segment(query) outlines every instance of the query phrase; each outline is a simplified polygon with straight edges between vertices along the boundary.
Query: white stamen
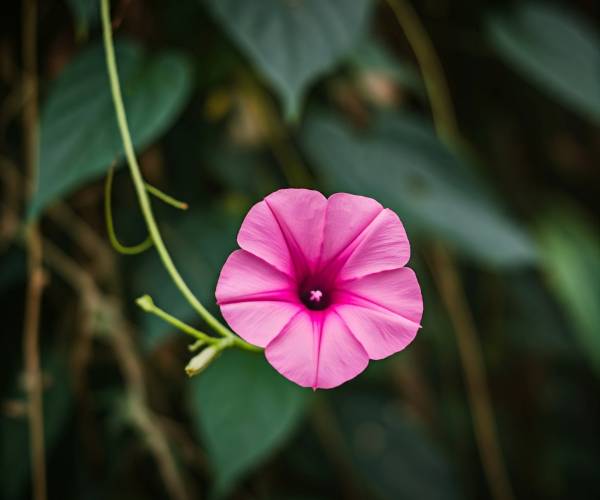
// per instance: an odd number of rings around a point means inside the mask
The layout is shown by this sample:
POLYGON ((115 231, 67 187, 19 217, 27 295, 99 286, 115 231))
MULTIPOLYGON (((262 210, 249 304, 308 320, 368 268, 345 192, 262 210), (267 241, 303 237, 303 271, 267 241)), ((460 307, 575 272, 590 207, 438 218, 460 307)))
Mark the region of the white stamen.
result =
POLYGON ((322 298, 323 294, 321 290, 311 290, 310 293, 310 301, 320 302, 321 298, 322 298))

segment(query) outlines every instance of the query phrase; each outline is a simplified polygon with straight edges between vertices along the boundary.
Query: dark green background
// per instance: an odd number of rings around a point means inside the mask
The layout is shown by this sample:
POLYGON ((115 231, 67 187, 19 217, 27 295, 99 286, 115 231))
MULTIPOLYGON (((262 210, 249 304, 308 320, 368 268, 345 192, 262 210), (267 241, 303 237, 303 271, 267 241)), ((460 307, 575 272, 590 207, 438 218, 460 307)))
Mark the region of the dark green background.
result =
MULTIPOLYGON (((412 249, 411 263, 422 285, 425 308, 422 331, 405 351, 370 366, 360 377, 333 391, 304 391, 281 377, 257 354, 228 350, 201 375, 189 380, 183 370, 190 357, 184 335, 136 309, 134 299, 147 292, 160 307, 201 328, 205 328, 170 281, 153 249, 141 256, 121 257, 110 248, 103 220, 103 178, 112 160, 122 152, 108 87, 96 2, 83 0, 40 2, 38 16, 40 111, 39 186, 31 203, 24 202, 21 108, 21 2, 7 2, 0 23, 0 300, 2 315, 0 382, 0 499, 30 499, 29 441, 24 406, 21 346, 26 280, 22 222, 38 219, 45 242, 66 255, 97 284, 101 299, 93 305, 48 261, 41 330, 49 494, 50 499, 168 499, 168 494, 131 407, 131 388, 115 350, 114 336, 131 336, 130 354, 142 368, 154 429, 168 444, 187 496, 263 500, 491 498, 474 434, 471 410, 456 333, 434 278, 450 270, 433 257, 437 248, 453 256, 482 349, 503 458, 517 499, 590 499, 600 497, 600 251, 597 222, 600 191, 600 48, 593 1, 531 2, 435 1, 413 2, 445 70, 462 140, 448 145, 436 136, 426 90, 413 52, 387 3, 368 0, 254 0, 116 1, 112 7, 118 62, 129 121, 145 179, 191 206, 185 213, 153 201, 166 242, 191 289, 216 314, 214 288, 221 265, 236 246, 235 235, 248 208, 273 190, 291 185, 313 187, 327 194, 343 191, 372 196, 397 212, 407 227, 412 249)), ((124 242, 134 244, 146 236, 126 168, 116 175, 113 197, 117 231, 124 242)))

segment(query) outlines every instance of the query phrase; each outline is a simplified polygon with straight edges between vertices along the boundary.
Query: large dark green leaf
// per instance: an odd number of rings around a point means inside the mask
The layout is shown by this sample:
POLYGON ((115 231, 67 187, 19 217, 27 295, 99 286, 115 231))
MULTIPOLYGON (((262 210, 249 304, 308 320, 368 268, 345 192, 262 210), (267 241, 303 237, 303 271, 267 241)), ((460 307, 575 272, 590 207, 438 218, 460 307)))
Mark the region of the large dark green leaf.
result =
POLYGON ((377 394, 355 391, 344 391, 333 398, 342 433, 347 439, 346 445, 350 453, 350 457, 366 483, 384 499, 397 500, 450 500, 458 497, 457 487, 452 468, 447 460, 401 408, 399 402, 377 394))
POLYGON ((285 379, 269 366, 262 355, 232 350, 226 352, 206 372, 190 381, 191 397, 197 430, 204 440, 216 475, 215 491, 219 496, 227 493, 238 479, 258 466, 284 443, 299 422, 308 400, 309 393, 285 379))
POLYGON ((511 12, 500 12, 489 16, 487 26, 488 34, 494 47, 507 62, 536 85, 570 107, 595 121, 600 123, 600 39, 592 27, 573 13, 546 3, 526 3, 517 5, 511 12))
POLYGON ((453 244, 466 254, 485 262, 497 265, 515 265, 529 263, 535 259, 535 250, 527 234, 507 218, 484 187, 457 158, 438 141, 430 128, 413 116, 386 115, 380 117, 372 127, 360 134, 332 116, 314 116, 307 120, 302 139, 304 147, 315 167, 332 191, 344 191, 371 196, 395 210, 411 231, 420 231, 453 244))
POLYGON ((319 76, 329 70, 352 49, 364 32, 368 19, 370 0, 252 0, 205 0, 218 21, 281 95, 288 118, 298 114, 302 97, 307 87, 319 76))
MULTIPOLYGON (((168 248, 172 255, 177 267, 192 290, 206 307, 216 313, 214 292, 220 270, 229 254, 236 247, 236 234, 241 222, 240 217, 229 215, 222 210, 205 211, 199 209, 184 213, 176 213, 177 222, 172 225, 162 224, 161 229, 168 248)), ((133 288, 136 295, 149 294, 158 306, 186 322, 199 318, 172 282, 157 254, 152 250, 143 256, 140 265, 135 269, 133 288)), ((166 323, 146 313, 140 312, 144 346, 151 350, 175 330, 166 323)))
MULTIPOLYGON (((84 51, 64 70, 52 87, 42 112, 40 145, 39 176, 36 194, 29 209, 31 216, 36 216, 50 203, 105 173, 109 164, 123 151, 110 92, 102 46, 98 45, 84 51)), ((191 68, 180 54, 165 52, 150 56, 134 43, 120 42, 116 47, 118 64, 128 118, 135 146, 139 149, 153 141, 171 125, 188 97, 191 84, 191 68)))
POLYGON ((599 374, 600 372, 600 241, 594 228, 575 212, 567 209, 550 212, 541 221, 539 230, 541 254, 546 274, 557 298, 564 306, 583 351, 599 374))

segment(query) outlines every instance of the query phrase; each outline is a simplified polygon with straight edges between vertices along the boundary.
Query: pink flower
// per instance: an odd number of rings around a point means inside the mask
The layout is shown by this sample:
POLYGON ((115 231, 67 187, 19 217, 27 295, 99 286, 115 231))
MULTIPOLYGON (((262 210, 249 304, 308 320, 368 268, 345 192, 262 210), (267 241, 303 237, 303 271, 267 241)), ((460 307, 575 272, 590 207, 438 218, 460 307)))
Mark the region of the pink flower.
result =
POLYGON ((224 317, 235 332, 248 342, 265 348, 266 358, 283 376, 304 387, 321 388, 335 387, 356 376, 367 367, 369 359, 382 359, 405 348, 414 338, 419 328, 423 307, 420 289, 414 271, 405 267, 410 255, 410 247, 403 225, 396 214, 370 198, 343 193, 334 194, 327 199, 317 191, 302 189, 284 189, 273 193, 252 207, 241 226, 237 240, 241 248, 230 255, 221 272, 216 291, 216 298, 224 317))

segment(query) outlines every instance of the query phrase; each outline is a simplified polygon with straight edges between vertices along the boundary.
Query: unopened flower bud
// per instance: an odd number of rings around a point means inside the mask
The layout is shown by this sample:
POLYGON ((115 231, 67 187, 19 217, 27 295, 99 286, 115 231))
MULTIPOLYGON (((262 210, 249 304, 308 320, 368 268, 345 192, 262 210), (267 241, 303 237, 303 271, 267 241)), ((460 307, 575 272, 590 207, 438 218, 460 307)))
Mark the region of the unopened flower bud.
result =
POLYGON ((136 303, 140 308, 146 312, 150 312, 154 306, 154 303, 152 298, 148 295, 144 295, 136 299, 136 303))
POLYGON ((212 362, 219 351, 213 346, 209 346, 203 350, 197 355, 192 358, 188 364, 185 369, 187 375, 191 377, 200 373, 212 362))

